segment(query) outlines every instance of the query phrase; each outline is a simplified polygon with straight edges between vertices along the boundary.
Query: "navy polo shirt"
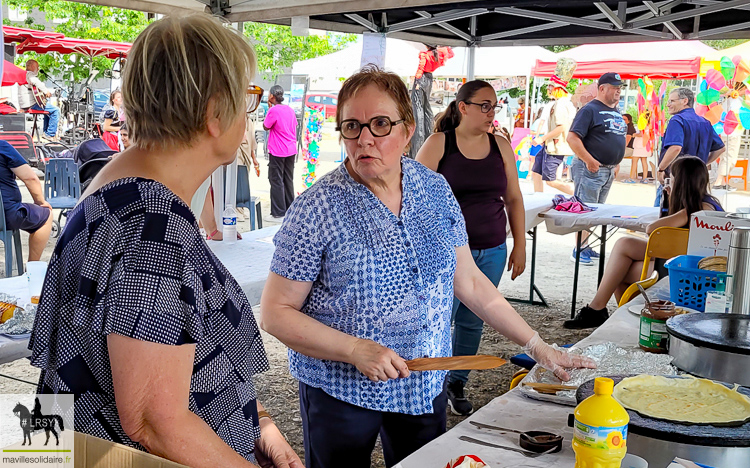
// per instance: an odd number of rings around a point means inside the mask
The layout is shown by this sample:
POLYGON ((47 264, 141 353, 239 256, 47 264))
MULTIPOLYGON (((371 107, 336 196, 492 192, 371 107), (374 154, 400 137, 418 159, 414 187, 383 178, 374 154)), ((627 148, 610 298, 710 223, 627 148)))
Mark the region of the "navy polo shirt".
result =
POLYGON ((672 116, 667 126, 663 140, 660 162, 669 147, 677 145, 683 147, 679 155, 695 155, 706 163, 710 153, 724 147, 724 144, 710 122, 703 117, 697 115, 693 108, 687 108, 672 116))

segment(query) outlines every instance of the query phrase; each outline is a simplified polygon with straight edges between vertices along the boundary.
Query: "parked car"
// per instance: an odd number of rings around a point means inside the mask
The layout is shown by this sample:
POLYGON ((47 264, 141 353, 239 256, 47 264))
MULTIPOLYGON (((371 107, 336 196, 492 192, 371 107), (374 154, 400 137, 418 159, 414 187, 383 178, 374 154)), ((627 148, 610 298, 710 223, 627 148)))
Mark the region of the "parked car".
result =
POLYGON ((96 116, 98 116, 106 105, 109 103, 110 96, 108 92, 99 90, 94 90, 93 94, 94 106, 94 111, 96 116))
POLYGON ((306 104, 307 107, 316 106, 323 106, 325 111, 325 118, 335 117, 336 113, 338 100, 336 94, 324 93, 313 93, 307 95, 306 104))

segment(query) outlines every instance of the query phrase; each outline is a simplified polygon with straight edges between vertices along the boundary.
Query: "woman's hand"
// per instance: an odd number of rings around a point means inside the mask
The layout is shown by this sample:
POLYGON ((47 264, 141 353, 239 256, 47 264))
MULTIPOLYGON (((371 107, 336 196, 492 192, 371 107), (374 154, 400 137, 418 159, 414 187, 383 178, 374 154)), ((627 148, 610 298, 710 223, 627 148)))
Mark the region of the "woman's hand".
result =
POLYGON ((392 350, 377 343, 371 340, 358 339, 352 349, 350 362, 356 366, 358 370, 374 382, 385 381, 393 379, 409 377, 410 373, 406 364, 405 360, 392 350))
POLYGON ((260 439, 256 442, 255 451, 256 458, 261 468, 305 468, 300 459, 290 446, 275 424, 268 418, 260 419, 261 435, 260 439))
POLYGON ((531 339, 527 342, 523 349, 525 353, 532 357, 539 365, 553 372, 556 377, 563 381, 570 381, 570 376, 564 368, 596 368, 596 363, 590 358, 561 351, 554 348, 543 341, 539 336, 538 332, 535 332, 531 339))
POLYGON ((507 271, 512 271, 511 278, 513 281, 525 271, 525 267, 526 257, 525 247, 520 244, 518 245, 514 245, 508 260, 507 271))

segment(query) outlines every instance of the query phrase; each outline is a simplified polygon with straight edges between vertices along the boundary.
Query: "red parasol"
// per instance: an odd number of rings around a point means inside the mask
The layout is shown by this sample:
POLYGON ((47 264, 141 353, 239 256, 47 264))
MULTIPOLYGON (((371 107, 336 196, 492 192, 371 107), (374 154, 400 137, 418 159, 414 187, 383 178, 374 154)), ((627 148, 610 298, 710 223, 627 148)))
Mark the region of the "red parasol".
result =
POLYGON ((92 57, 101 56, 112 59, 120 57, 126 57, 133 44, 101 40, 93 40, 62 37, 64 38, 31 39, 27 39, 16 48, 19 53, 29 52, 30 51, 39 53, 56 52, 63 54, 77 53, 92 57))
POLYGON ((26 84, 26 71, 23 69, 6 60, 4 62, 2 74, 2 86, 9 86, 15 84, 26 84))
POLYGON ((49 31, 36 30, 10 26, 3 26, 4 43, 22 42, 28 39, 34 39, 39 40, 49 38, 63 38, 65 34, 49 31))

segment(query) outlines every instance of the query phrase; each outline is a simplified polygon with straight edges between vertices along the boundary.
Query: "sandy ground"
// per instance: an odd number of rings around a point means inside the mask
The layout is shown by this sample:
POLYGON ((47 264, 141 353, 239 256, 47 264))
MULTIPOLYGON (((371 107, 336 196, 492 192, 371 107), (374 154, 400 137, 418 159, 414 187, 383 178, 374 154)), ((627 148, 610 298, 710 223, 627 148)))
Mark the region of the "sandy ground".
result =
MULTIPOLYGON (((516 304, 517 310, 547 341, 562 344, 573 343, 588 335, 589 331, 570 331, 562 328, 562 321, 569 316, 574 266, 569 257, 574 244, 574 235, 558 236, 546 232, 541 224, 539 230, 536 284, 548 301, 550 308, 516 304)), ((297 383, 288 373, 286 347, 272 337, 264 333, 264 340, 272 369, 256 380, 259 397, 298 453, 303 454, 301 424, 297 392, 297 383)), ((509 364, 495 370, 475 372, 470 376, 467 392, 476 409, 508 390, 510 378, 517 368, 509 364)), ((26 359, 0 366, 0 393, 32 393, 39 374, 38 370, 30 366, 26 359)), ((616 183, 611 190, 608 202, 614 204, 651 206, 653 202, 654 187, 650 185, 616 183)), ((509 357, 521 351, 519 347, 494 331, 486 327, 479 353, 509 357)), ((318 175, 322 175, 336 168, 340 153, 331 124, 326 124, 318 175)), ((583 306, 595 294, 597 267, 581 267, 577 307, 583 306)), ((266 161, 260 156, 262 170, 260 178, 251 175, 251 188, 253 195, 261 197, 264 216, 269 214, 269 187, 266 161)), ((529 289, 529 268, 526 272, 514 281, 507 277, 502 280, 499 289, 509 298, 527 298, 529 289)), ((750 206, 750 193, 734 192, 723 199, 724 206, 733 209, 740 206, 750 206)), ((295 182, 298 193, 303 190, 302 178, 303 164, 300 157, 295 170, 295 182)), ((375 452, 372 465, 376 467, 384 466, 379 447, 375 452)), ((54 244, 51 239, 42 260, 49 260, 54 244)), ((618 231, 607 245, 610 252, 616 239, 626 234, 618 231)), ((532 190, 530 182, 522 181, 522 191, 529 194, 532 190)), ((460 418, 450 415, 448 420, 449 428, 459 422, 460 418)), ((527 241, 527 268, 530 264, 531 243, 527 241)), ((240 223, 240 233, 249 230, 249 222, 240 223)), ((621 175, 630 172, 626 161, 621 175)), ((610 311, 614 311, 615 303, 611 300, 610 311)), ((28 236, 22 234, 25 243, 28 236)), ((22 187, 27 198, 29 193, 22 187)), ((3 267, 0 258, 0 272, 3 267)))

